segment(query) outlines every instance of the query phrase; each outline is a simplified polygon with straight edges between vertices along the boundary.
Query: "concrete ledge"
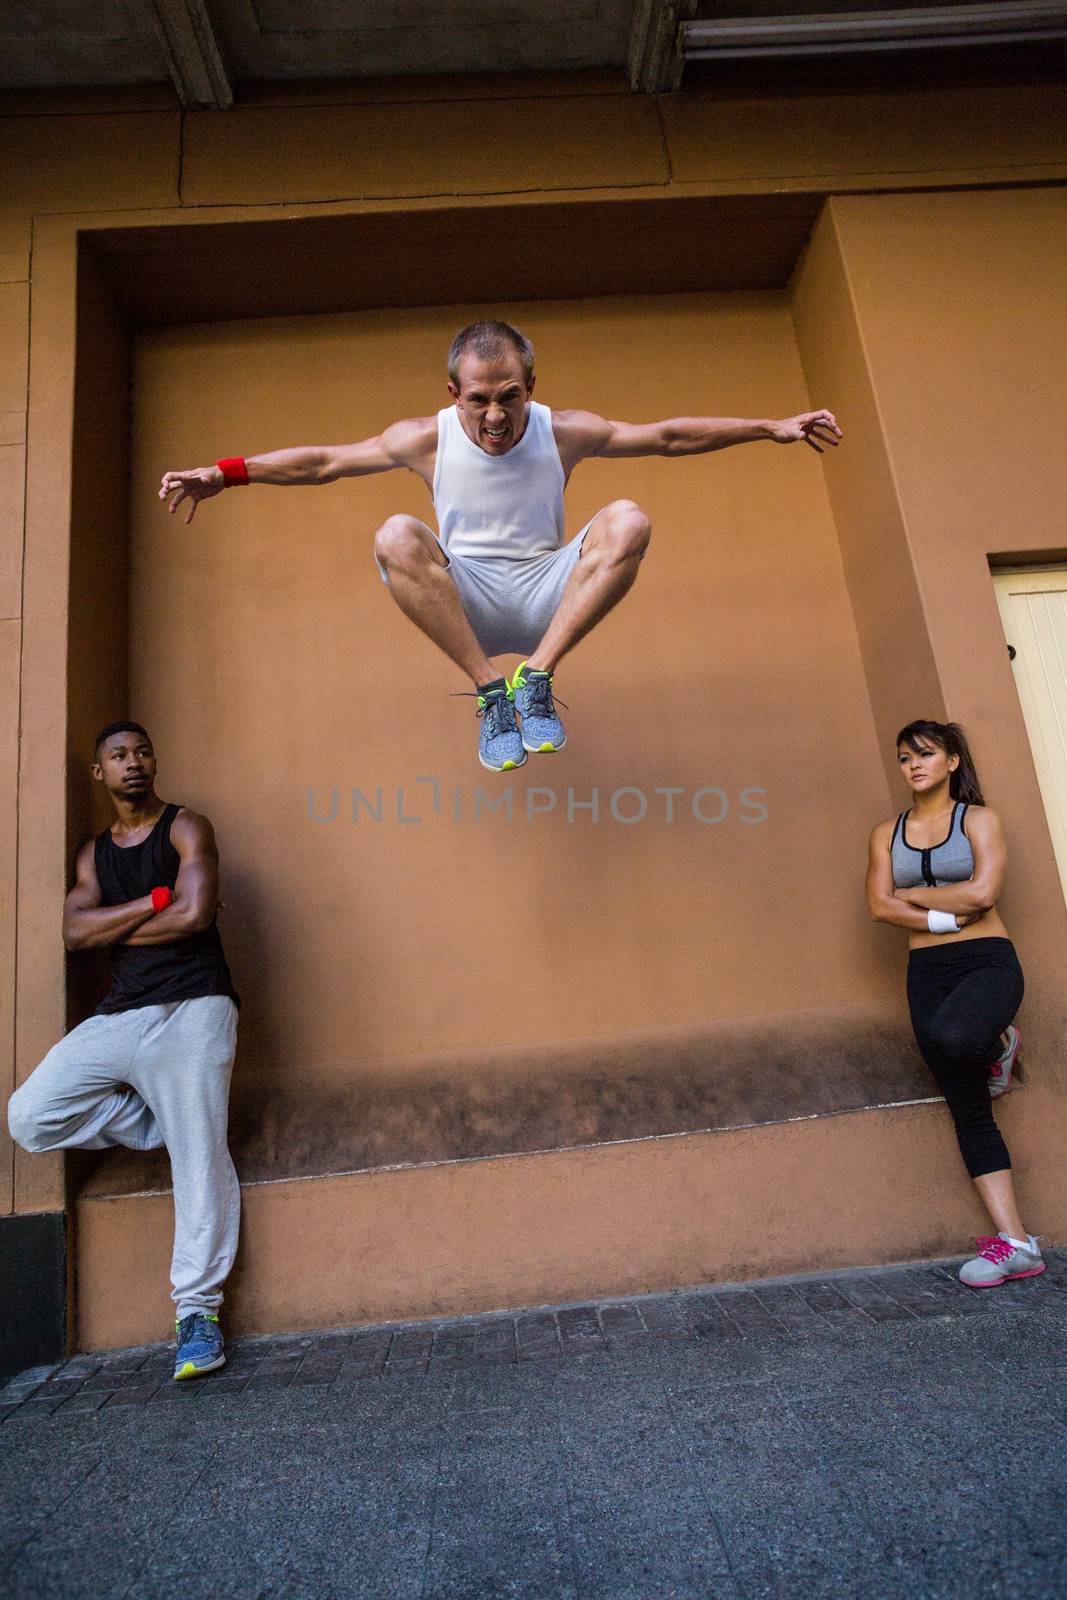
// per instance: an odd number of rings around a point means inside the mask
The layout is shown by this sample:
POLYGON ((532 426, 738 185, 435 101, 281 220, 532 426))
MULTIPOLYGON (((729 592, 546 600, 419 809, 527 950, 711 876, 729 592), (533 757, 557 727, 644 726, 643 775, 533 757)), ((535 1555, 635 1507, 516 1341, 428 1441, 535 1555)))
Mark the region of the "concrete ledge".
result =
MULTIPOLYGON (((942 1105, 927 1103, 720 1132, 658 1137, 605 1146, 244 1186, 242 1247, 227 1295, 226 1324, 233 1334, 310 1329, 466 1313, 796 1272, 948 1255, 983 1226, 970 1186, 962 1181, 950 1122, 942 1105)), ((169 1315, 166 1293, 172 1222, 170 1195, 83 1196, 78 1205, 79 1346, 94 1350, 166 1337, 169 1315)))

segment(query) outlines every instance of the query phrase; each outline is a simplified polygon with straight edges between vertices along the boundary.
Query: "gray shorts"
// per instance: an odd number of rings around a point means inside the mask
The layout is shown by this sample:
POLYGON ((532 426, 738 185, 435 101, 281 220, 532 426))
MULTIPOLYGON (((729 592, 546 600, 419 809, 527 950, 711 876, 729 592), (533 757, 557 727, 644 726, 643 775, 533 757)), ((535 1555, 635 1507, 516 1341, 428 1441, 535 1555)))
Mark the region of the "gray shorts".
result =
MULTIPOLYGON (((528 656, 539 644, 559 606, 568 579, 580 555, 582 543, 594 517, 570 541, 555 550, 525 559, 462 556, 448 553, 434 536, 457 588, 463 608, 478 641, 487 656, 511 653, 528 656)), ((382 581, 388 583, 387 573, 375 559, 382 581)))

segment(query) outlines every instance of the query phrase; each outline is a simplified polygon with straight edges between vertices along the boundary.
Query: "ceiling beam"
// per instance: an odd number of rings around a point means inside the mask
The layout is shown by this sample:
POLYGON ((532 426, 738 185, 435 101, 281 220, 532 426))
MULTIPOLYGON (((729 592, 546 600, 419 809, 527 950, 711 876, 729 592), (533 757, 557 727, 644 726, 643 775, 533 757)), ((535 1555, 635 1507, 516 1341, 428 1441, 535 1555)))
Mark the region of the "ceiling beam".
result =
POLYGON ((225 62, 204 0, 144 0, 152 14, 167 66, 183 107, 190 110, 225 110, 233 107, 233 92, 225 62))
POLYGON ((631 88, 638 93, 666 93, 679 87, 684 60, 680 44, 680 26, 694 16, 699 0, 636 0, 631 33, 628 65, 631 88))

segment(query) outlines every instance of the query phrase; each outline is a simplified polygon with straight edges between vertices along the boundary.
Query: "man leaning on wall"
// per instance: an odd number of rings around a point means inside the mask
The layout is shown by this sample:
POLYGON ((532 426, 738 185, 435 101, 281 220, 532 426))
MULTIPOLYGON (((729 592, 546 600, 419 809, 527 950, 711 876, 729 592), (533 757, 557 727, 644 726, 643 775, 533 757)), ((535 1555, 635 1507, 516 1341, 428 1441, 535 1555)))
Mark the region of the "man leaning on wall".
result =
POLYGON ((148 733, 136 722, 120 721, 103 728, 95 743, 92 777, 105 786, 116 813, 113 824, 80 848, 63 915, 63 937, 68 950, 109 948, 112 985, 95 1013, 57 1043, 8 1103, 10 1135, 29 1152, 125 1146, 140 1150, 167 1147, 172 1169, 175 1227, 171 1276, 177 1330, 176 1380, 216 1370, 225 1360, 218 1312, 238 1241, 240 1188, 227 1143, 228 1098, 239 1006, 217 928, 219 862, 212 826, 204 815, 159 798, 155 792, 156 758, 148 733))

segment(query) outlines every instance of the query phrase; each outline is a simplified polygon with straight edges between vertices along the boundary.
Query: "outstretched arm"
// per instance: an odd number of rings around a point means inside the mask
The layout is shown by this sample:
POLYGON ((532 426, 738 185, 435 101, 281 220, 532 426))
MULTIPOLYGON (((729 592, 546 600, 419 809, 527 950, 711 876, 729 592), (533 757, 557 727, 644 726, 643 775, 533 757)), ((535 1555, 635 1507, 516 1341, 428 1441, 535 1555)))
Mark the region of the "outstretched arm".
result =
MULTIPOLYGON (((436 443, 436 417, 401 421, 390 426, 381 435, 353 444, 337 446, 305 446, 244 458, 249 483, 282 486, 306 486, 330 483, 340 478, 367 475, 407 466, 429 480, 432 476, 432 464, 436 443)), ((219 465, 164 473, 158 498, 169 501, 169 512, 174 513, 187 500, 186 525, 192 521, 199 503, 220 493, 226 485, 219 465)))
POLYGON ((835 446, 843 435, 831 411, 820 410, 777 421, 728 418, 676 418, 648 424, 636 424, 607 420, 589 412, 571 411, 553 413, 557 443, 567 471, 585 457, 681 456, 707 453, 737 444, 767 440, 779 443, 805 442, 820 454, 826 445, 835 446))
POLYGON ((214 920, 218 899, 219 875, 218 854, 212 826, 207 818, 194 812, 182 811, 173 820, 170 837, 180 861, 171 904, 128 937, 125 942, 131 946, 152 945, 171 943, 208 928, 214 920))

